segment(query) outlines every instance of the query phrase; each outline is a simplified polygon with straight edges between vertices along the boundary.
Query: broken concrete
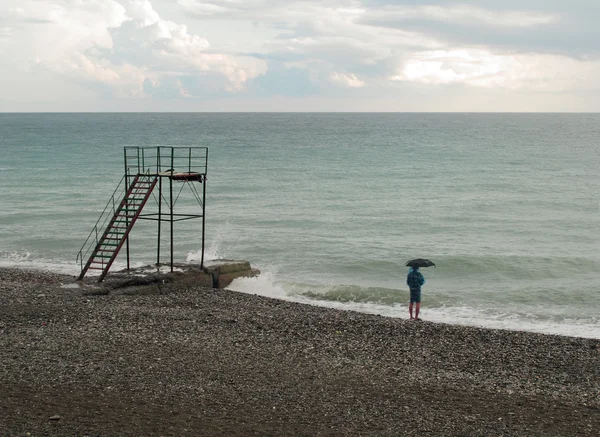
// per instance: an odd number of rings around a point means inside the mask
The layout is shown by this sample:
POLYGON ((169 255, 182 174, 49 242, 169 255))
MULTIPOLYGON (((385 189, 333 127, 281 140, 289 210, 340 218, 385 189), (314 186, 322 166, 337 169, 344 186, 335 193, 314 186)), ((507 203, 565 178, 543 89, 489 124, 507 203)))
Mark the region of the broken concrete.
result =
POLYGON ((111 290, 118 290, 123 291, 132 287, 157 287, 161 289, 172 284, 192 286, 212 287, 222 289, 230 285, 233 280, 240 277, 250 277, 257 276, 261 271, 252 268, 248 261, 230 260, 214 260, 206 262, 203 269, 198 264, 178 263, 173 265, 173 272, 169 265, 147 266, 119 271, 108 275, 100 287, 106 291, 111 290))
POLYGON ((253 277, 258 275, 260 271, 256 269, 253 269, 248 261, 222 260, 214 260, 206 263, 204 269, 206 273, 210 274, 213 279, 213 288, 225 288, 230 285, 233 280, 240 277, 253 277))

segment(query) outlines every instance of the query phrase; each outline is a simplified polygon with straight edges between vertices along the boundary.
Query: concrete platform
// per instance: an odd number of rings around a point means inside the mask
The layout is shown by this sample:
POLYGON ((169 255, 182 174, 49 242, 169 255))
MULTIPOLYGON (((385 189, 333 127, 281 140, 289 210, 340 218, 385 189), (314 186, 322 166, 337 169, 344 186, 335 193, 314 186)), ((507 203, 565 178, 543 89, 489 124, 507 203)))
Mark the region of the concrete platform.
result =
POLYGON ((243 260, 222 260, 207 261, 202 269, 199 264, 187 263, 177 263, 173 265, 173 273, 169 265, 151 265, 109 273, 102 284, 98 284, 94 276, 86 277, 83 282, 94 281, 96 288, 101 288, 106 291, 139 286, 146 286, 156 284, 159 288, 171 284, 208 287, 223 289, 230 285, 233 280, 240 277, 253 277, 259 275, 260 271, 251 267, 250 262, 243 260))

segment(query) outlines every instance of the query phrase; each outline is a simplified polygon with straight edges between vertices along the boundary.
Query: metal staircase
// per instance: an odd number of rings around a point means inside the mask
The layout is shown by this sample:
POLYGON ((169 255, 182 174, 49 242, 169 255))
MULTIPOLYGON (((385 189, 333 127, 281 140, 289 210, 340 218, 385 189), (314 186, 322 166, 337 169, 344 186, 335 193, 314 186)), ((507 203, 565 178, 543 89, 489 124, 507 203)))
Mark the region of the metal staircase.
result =
POLYGON ((106 275, 121 249, 158 181, 158 174, 137 174, 125 192, 120 203, 115 204, 115 196, 120 192, 121 186, 126 186, 127 177, 124 177, 114 193, 93 230, 84 244, 78 255, 78 259, 82 264, 84 259, 91 250, 90 256, 77 279, 82 279, 89 270, 96 270, 101 271, 98 281, 102 281, 106 275), (104 228, 105 223, 106 227, 100 237, 98 231, 104 228))

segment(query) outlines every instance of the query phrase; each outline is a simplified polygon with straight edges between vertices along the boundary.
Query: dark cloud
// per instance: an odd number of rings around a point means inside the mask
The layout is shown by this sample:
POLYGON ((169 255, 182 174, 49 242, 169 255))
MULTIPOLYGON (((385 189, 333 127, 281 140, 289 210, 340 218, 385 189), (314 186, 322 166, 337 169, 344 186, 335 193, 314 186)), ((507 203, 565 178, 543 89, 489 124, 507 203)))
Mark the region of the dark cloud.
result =
POLYGON ((418 1, 408 1, 396 2, 371 0, 364 3, 374 13, 368 14, 360 22, 373 26, 415 31, 426 35, 435 37, 450 44, 473 45, 495 47, 505 50, 528 52, 553 53, 576 57, 584 55, 600 55, 600 2, 586 0, 575 2, 553 1, 488 1, 473 2, 469 6, 486 12, 492 16, 497 13, 499 20, 498 26, 486 21, 441 19, 437 17, 429 17, 424 14, 416 18, 392 13, 385 15, 376 13, 385 8, 435 6, 446 8, 464 7, 466 4, 449 1, 422 2, 418 1), (522 13, 531 16, 551 16, 556 18, 548 22, 525 26, 502 24, 499 18, 506 13, 522 13))
POLYGON ((564 0, 480 0, 476 1, 444 0, 391 0, 363 0, 362 4, 366 7, 403 6, 439 6, 450 7, 460 5, 468 5, 475 6, 486 9, 501 11, 513 10, 547 12, 573 12, 584 14, 589 10, 594 9, 598 10, 598 4, 597 0, 578 0, 569 2, 564 0))
POLYGON ((595 54, 600 55, 600 30, 596 29, 585 32, 580 32, 564 27, 552 29, 508 28, 494 28, 482 26, 474 26, 458 25, 450 23, 437 23, 434 27, 430 21, 417 21, 398 23, 369 23, 375 25, 395 27, 418 32, 436 37, 450 45, 471 45, 493 47, 508 51, 525 52, 551 53, 577 57, 582 55, 595 54))

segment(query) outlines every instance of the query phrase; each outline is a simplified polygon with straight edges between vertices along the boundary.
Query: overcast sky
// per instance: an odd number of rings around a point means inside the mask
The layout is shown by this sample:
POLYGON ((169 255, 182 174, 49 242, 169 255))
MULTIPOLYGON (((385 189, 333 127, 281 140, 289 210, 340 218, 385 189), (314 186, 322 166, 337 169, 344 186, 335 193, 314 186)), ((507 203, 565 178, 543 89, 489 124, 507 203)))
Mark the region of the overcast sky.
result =
POLYGON ((479 2, 354 0, 321 1, 219 0, 2 0, 0 7, 0 111, 518 111, 600 111, 600 0, 483 0, 479 2))

